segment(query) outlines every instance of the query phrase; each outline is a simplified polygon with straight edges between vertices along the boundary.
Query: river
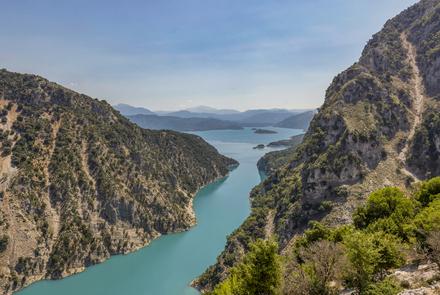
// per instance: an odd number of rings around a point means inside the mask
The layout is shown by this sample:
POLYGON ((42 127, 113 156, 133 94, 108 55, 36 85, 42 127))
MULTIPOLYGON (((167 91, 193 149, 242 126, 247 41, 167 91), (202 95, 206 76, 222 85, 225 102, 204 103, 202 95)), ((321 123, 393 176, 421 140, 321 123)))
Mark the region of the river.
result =
POLYGON ((154 241, 148 246, 132 254, 114 256, 103 263, 88 268, 83 272, 58 281, 41 281, 33 284, 16 294, 23 295, 159 295, 180 295, 199 294, 196 290, 189 287, 189 283, 209 266, 215 262, 216 258, 223 249, 226 241, 226 236, 239 226, 250 213, 249 198, 249 191, 262 180, 256 166, 256 161, 270 149, 258 150, 252 148, 258 144, 289 138, 290 136, 300 134, 302 130, 297 130, 277 128, 264 128, 277 131, 277 134, 256 134, 249 127, 243 130, 231 130, 194 132, 216 147, 223 154, 233 158, 240 162, 240 166, 234 170, 226 177, 201 189, 194 200, 194 208, 197 218, 197 225, 187 232, 180 233, 163 236, 154 241))

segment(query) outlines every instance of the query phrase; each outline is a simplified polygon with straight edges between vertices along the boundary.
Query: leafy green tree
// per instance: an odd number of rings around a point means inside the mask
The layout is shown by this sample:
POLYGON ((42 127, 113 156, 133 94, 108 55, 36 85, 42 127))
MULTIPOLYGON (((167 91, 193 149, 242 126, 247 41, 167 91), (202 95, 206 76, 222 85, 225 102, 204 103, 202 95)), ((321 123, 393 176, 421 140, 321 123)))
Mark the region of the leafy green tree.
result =
POLYGON ((250 250, 244 258, 242 263, 232 269, 229 277, 214 290, 211 294, 216 295, 274 295, 279 294, 281 283, 281 264, 278 252, 277 242, 271 241, 258 240, 254 243, 250 245, 250 250))
POLYGON ((360 293, 364 292, 377 277, 383 278, 387 269, 400 266, 405 261, 400 250, 400 243, 393 235, 382 232, 371 233, 363 231, 355 231, 344 238, 344 241, 347 251, 348 258, 351 264, 351 268, 346 275, 346 281, 348 285, 357 289, 360 293))
POLYGON ((367 203, 363 206, 357 209, 353 216, 353 220, 356 227, 360 229, 366 228, 372 232, 382 231, 396 235, 405 240, 409 240, 412 232, 408 222, 415 216, 417 208, 417 203, 412 199, 407 197, 399 188, 389 187, 373 192, 368 198, 367 203))
POLYGON ((436 177, 426 181, 422 182, 419 187, 418 190, 415 195, 417 200, 424 206, 426 206, 436 199, 440 199, 440 177, 436 177))
POLYGON ((440 231, 440 199, 438 199, 433 201, 426 207, 421 210, 417 215, 414 220, 414 224, 416 228, 419 240, 424 241, 428 233, 434 231, 440 231))

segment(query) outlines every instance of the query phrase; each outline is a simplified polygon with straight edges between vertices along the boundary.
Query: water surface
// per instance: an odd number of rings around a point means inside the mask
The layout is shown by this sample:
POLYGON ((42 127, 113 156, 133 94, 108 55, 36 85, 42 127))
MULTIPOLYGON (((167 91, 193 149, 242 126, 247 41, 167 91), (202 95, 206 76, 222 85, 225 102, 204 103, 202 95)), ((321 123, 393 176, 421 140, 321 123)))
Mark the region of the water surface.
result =
POLYGON ((209 266, 215 262, 216 258, 223 249, 228 235, 243 222, 250 212, 248 196, 251 189, 260 182, 260 175, 256 167, 256 163, 260 157, 270 150, 254 150, 253 147, 261 143, 266 144, 272 141, 284 139, 302 132, 298 130, 273 128, 264 128, 278 131, 278 134, 254 134, 250 127, 243 130, 234 130, 195 132, 217 148, 219 152, 235 159, 240 162, 240 166, 231 172, 229 176, 205 187, 199 191, 194 201, 194 206, 198 224, 187 232, 164 236, 154 241, 148 246, 136 252, 126 255, 115 256, 103 263, 88 268, 85 272, 57 281, 45 281, 37 282, 17 294, 24 295, 171 295, 178 295, 199 294, 196 290, 189 287, 189 283, 209 266))

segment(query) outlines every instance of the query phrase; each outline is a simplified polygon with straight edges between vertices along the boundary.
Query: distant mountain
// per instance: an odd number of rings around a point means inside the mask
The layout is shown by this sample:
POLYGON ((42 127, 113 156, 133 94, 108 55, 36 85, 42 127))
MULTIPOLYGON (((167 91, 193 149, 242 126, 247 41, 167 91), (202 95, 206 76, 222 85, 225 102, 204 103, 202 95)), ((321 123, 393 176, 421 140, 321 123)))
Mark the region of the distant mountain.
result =
MULTIPOLYGON (((139 107, 135 107, 125 104, 118 104, 113 107, 125 116, 144 115, 156 115, 164 117, 163 121, 159 118, 155 117, 144 118, 143 124, 145 128, 158 129, 167 129, 183 131, 192 130, 194 125, 204 121, 193 120, 196 118, 214 119, 227 122, 209 121, 209 126, 227 126, 219 129, 236 129, 237 126, 233 127, 230 122, 234 122, 240 126, 245 127, 256 127, 273 126, 293 116, 310 111, 311 110, 264 109, 255 109, 242 112, 231 109, 218 109, 206 106, 200 106, 172 112, 161 111, 153 112, 145 108, 139 107), (178 118, 191 118, 191 121, 180 121, 175 119, 178 118), (185 127, 181 128, 175 124, 184 122, 185 127), (172 120, 169 122, 165 121, 172 120)), ((307 121, 306 113, 303 118, 301 115, 295 125, 300 125, 304 127, 305 123, 299 124, 299 121, 307 121)), ((300 127, 289 127, 288 121, 285 126, 278 126, 288 128, 302 128, 300 127)), ((200 128, 196 128, 198 131, 200 128)))
POLYGON ((134 107, 130 105, 126 104, 116 104, 118 105, 114 105, 113 108, 119 111, 122 115, 127 116, 135 115, 139 114, 150 115, 155 113, 143 107, 134 107))
POLYGON ((273 110, 250 110, 243 113, 244 117, 238 121, 246 126, 271 126, 293 115, 291 111, 285 110, 281 110, 275 109, 273 110))
POLYGON ((241 112, 236 110, 230 109, 218 109, 206 106, 196 106, 198 107, 194 107, 185 109, 185 111, 188 111, 194 113, 198 113, 217 114, 234 114, 239 113, 241 112))
POLYGON ((188 110, 183 110, 174 112, 166 113, 162 112, 158 114, 176 117, 187 118, 212 118, 227 121, 232 121, 240 123, 243 126, 256 127, 271 126, 295 114, 301 113, 305 110, 297 110, 275 109, 257 109, 253 110, 248 110, 243 112, 227 113, 222 113, 192 112, 188 110))
POLYGON ((297 114, 290 116, 274 125, 275 127, 288 128, 297 129, 301 129, 305 130, 308 129, 310 123, 313 118, 313 117, 316 112, 314 111, 308 111, 303 113, 297 114))
POLYGON ((154 129, 158 130, 163 129, 179 131, 195 131, 218 130, 234 130, 243 129, 238 123, 227 121, 223 121, 218 119, 208 118, 184 118, 169 116, 147 115, 136 115, 132 116, 126 116, 134 123, 135 123, 141 127, 150 129, 154 129))

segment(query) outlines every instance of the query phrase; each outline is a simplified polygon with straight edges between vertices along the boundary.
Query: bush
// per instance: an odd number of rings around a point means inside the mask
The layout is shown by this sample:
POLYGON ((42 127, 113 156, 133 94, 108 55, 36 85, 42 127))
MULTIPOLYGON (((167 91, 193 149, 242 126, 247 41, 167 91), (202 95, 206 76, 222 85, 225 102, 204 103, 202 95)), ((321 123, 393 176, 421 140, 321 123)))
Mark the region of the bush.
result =
POLYGON ((351 267, 345 278, 348 285, 355 288, 361 293, 367 290, 370 284, 375 282, 376 277, 382 278, 386 275, 386 270, 390 268, 399 267, 404 261, 403 255, 400 250, 400 244, 395 236, 383 232, 371 233, 360 231, 356 231, 345 237, 344 243, 347 249, 347 254, 351 267))
POLYGON ((389 187, 373 192, 369 197, 365 205, 357 209, 353 216, 353 220, 356 227, 360 229, 367 228, 372 232, 382 231, 396 235, 405 240, 409 240, 411 233, 411 229, 407 226, 409 221, 415 216, 417 207, 415 201, 405 196, 403 192, 397 188, 389 187))
POLYGON ((427 240, 428 247, 429 247, 432 260, 437 263, 438 266, 440 266, 440 231, 434 231, 429 233, 427 240))
POLYGON ((433 201, 437 199, 440 199, 440 177, 436 177, 421 183, 418 190, 416 194, 416 198, 423 206, 427 206, 433 201))
POLYGON ((414 226, 416 227, 418 239, 423 242, 426 238, 429 232, 436 231, 440 231, 440 199, 433 201, 426 207, 421 210, 417 215, 414 220, 414 226))
POLYGON ((281 265, 276 242, 270 241, 258 240, 250 246, 250 252, 247 253, 242 262, 231 270, 231 275, 224 282, 217 286, 211 294, 214 295, 255 295, 259 294, 270 295, 274 295, 279 293, 281 282, 281 265))
POLYGON ((394 280, 388 279, 383 280, 383 281, 369 285, 367 289, 363 294, 366 295, 394 295, 398 294, 401 290, 402 289, 394 280))
POLYGON ((305 294, 310 295, 328 295, 337 293, 337 289, 329 283, 341 278, 343 270, 347 267, 347 263, 342 245, 333 242, 322 240, 312 244, 311 246, 301 251, 300 255, 303 262, 302 265, 294 266, 290 275, 286 279, 284 290, 284 294, 297 295, 305 294))

